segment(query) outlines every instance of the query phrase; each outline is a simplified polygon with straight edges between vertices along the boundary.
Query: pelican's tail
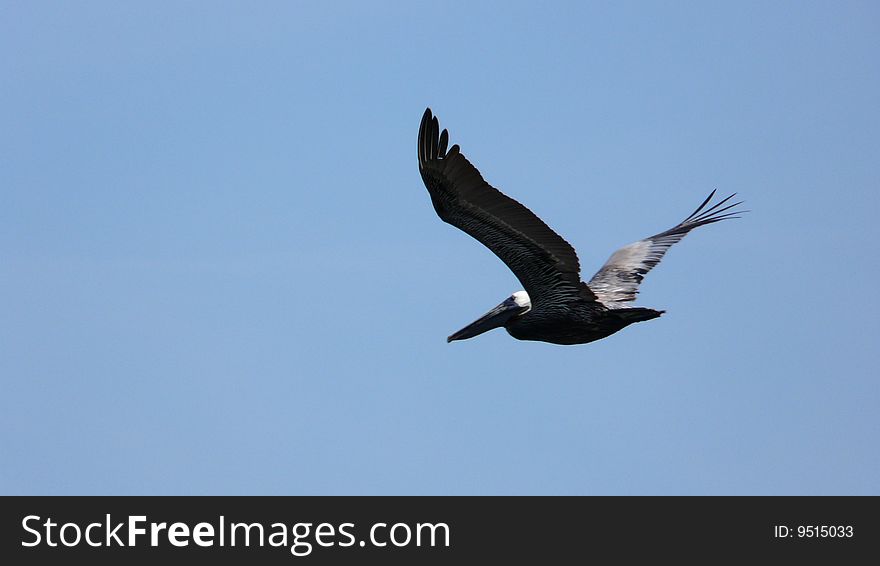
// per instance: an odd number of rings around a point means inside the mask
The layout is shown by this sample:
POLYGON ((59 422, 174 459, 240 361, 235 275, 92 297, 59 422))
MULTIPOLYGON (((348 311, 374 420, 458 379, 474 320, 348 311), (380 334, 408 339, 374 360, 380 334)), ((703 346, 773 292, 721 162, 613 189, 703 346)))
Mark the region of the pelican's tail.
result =
POLYGON ((632 308, 626 308, 612 309, 610 312, 621 319, 626 325, 649 320, 656 318, 662 315, 666 311, 661 311, 640 307, 636 307, 632 308))

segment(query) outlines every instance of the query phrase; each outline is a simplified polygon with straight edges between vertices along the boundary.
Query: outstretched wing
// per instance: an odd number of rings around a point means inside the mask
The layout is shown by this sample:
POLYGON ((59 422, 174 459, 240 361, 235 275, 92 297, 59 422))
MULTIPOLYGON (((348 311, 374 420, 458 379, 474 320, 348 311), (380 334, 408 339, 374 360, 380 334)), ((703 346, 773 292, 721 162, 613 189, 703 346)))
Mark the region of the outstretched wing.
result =
POLYGON ((587 286, 580 281, 578 258, 573 247, 523 205, 489 185, 474 166, 461 153, 457 144, 447 150, 448 133, 445 129, 440 133, 438 120, 428 107, 422 119, 418 139, 418 159, 420 172, 437 214, 442 220, 459 228, 485 245, 507 265, 523 285, 531 300, 533 309, 556 302, 563 303, 573 300, 596 299, 587 286))
POLYGON ((734 197, 735 193, 729 196, 707 209, 703 210, 715 194, 714 189, 704 202, 687 218, 676 226, 666 231, 623 247, 616 251, 587 284, 603 304, 610 308, 624 308, 630 302, 635 300, 639 286, 646 274, 659 263, 668 249, 695 228, 730 218, 737 218, 742 211, 729 211, 742 201, 722 206, 734 197))

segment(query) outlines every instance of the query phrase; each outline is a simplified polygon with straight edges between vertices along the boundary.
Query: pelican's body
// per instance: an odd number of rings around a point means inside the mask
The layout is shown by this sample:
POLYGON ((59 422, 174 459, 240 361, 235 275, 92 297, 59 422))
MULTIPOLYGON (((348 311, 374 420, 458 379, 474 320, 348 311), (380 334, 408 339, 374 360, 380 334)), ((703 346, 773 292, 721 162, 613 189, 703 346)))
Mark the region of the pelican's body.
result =
POLYGON ((588 343, 608 336, 633 323, 652 319, 660 316, 663 312, 645 308, 610 309, 595 301, 576 301, 567 306, 566 310, 547 316, 530 315, 529 313, 509 319, 505 324, 506 331, 516 339, 541 341, 565 345, 588 343))
POLYGON ((527 208, 486 183, 476 168, 461 154, 456 144, 447 151, 448 131, 439 131, 439 122, 427 108, 421 123, 418 142, 418 152, 420 173, 439 217, 467 233, 485 245, 507 264, 526 289, 515 293, 478 320, 450 336, 447 341, 464 340, 502 325, 513 338, 571 345, 591 342, 608 336, 633 323, 652 319, 661 315, 663 311, 631 306, 644 275, 658 263, 670 246, 679 241, 693 228, 732 217, 737 212, 726 212, 739 203, 723 206, 733 195, 704 210, 715 191, 685 220, 669 230, 626 246, 615 252, 587 284, 581 281, 579 261, 573 248, 527 208))

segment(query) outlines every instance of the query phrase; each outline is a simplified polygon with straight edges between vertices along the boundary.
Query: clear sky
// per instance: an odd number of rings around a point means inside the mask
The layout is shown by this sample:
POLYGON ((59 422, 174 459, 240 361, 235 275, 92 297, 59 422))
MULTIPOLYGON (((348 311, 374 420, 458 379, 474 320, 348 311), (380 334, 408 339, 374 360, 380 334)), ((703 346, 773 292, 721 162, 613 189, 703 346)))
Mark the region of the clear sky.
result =
POLYGON ((781 2, 487 3, 5 2, 0 8, 0 492, 6 494, 880 494, 880 382, 878 374, 880 239, 880 10, 876 2, 781 2), (713 190, 740 193, 751 212, 742 218, 700 229, 675 246, 645 281, 638 303, 668 313, 593 344, 570 347, 516 341, 501 330, 449 345, 444 338, 521 287, 506 267, 478 242, 437 219, 416 168, 416 133, 427 105, 490 183, 527 205, 577 248, 587 279, 617 247, 673 226, 713 190))

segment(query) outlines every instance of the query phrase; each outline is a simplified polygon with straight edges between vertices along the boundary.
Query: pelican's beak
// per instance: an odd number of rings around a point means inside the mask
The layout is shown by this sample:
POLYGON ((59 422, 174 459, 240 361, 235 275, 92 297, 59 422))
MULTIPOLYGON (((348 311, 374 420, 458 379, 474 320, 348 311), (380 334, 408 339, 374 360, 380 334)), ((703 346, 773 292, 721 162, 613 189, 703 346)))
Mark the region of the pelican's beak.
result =
POLYGON ((513 317, 526 311, 528 308, 517 305, 513 298, 509 298, 503 302, 474 322, 454 333, 447 338, 447 342, 468 339, 498 327, 502 326, 513 317))

